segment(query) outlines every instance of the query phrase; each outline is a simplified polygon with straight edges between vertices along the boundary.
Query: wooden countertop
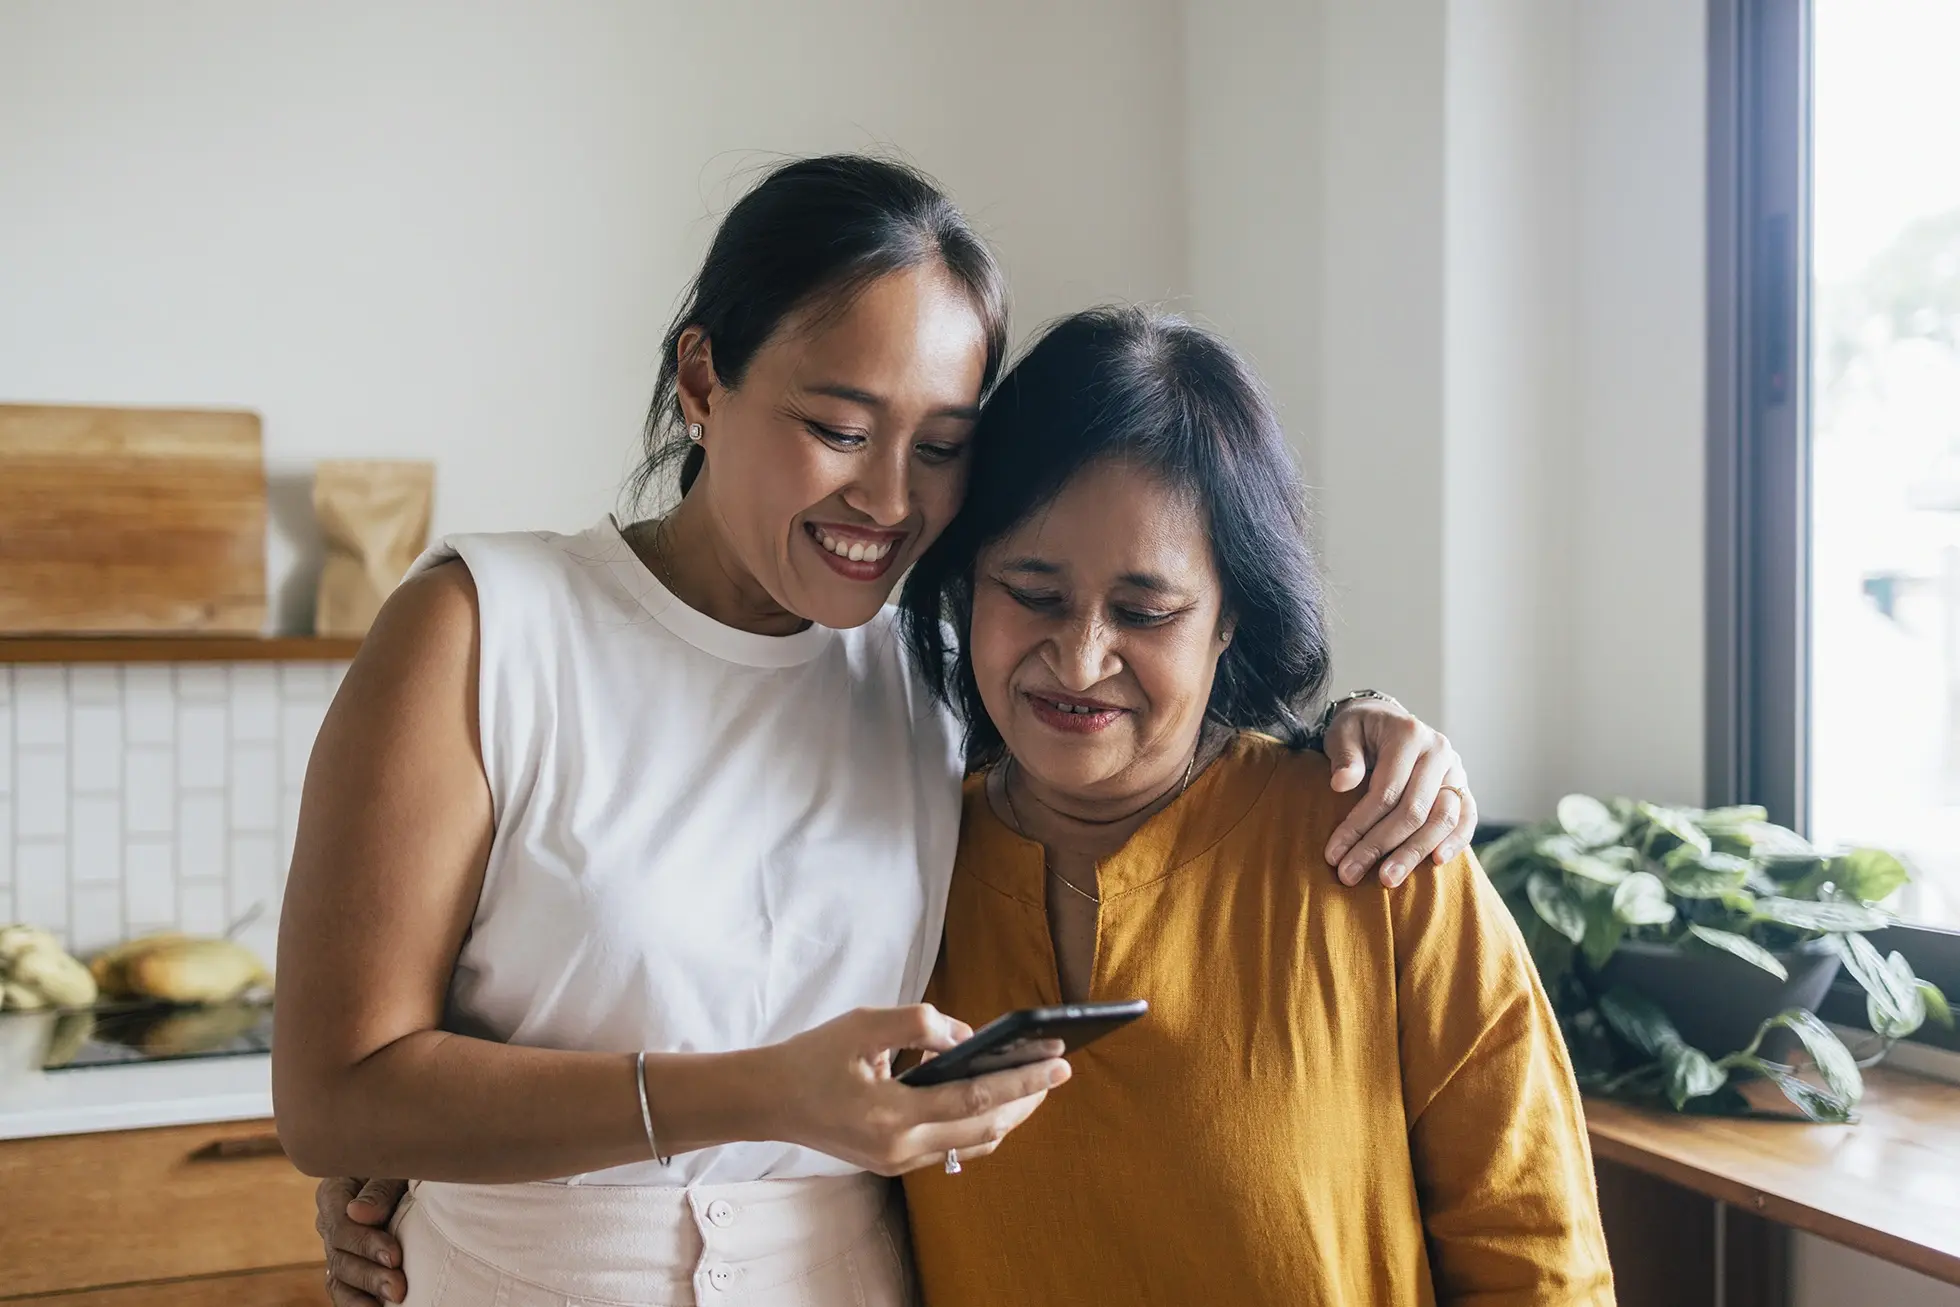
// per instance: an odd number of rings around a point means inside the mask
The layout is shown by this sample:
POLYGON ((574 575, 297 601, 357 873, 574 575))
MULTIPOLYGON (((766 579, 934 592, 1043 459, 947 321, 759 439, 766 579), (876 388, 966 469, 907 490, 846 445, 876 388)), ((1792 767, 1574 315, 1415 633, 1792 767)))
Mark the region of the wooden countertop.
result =
POLYGON ((290 661, 351 661, 362 642, 358 638, 177 635, 152 636, 24 636, 0 637, 0 663, 106 663, 290 661))
POLYGON ((1882 1067, 1868 1071, 1860 1121, 1848 1126, 1668 1114, 1589 1097, 1585 1106, 1594 1155, 1634 1168, 1794 1228, 1809 1232, 1960 1286, 1960 1087, 1882 1067))

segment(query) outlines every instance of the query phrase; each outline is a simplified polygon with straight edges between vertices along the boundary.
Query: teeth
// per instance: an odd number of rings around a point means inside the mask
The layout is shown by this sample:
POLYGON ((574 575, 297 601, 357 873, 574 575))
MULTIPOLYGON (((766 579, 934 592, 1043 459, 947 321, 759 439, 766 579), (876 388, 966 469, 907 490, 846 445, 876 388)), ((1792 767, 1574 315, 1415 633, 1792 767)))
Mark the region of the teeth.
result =
POLYGON ((885 541, 868 544, 862 541, 846 542, 818 528, 815 533, 819 544, 829 552, 853 562, 868 561, 880 561, 890 553, 895 542, 885 541))

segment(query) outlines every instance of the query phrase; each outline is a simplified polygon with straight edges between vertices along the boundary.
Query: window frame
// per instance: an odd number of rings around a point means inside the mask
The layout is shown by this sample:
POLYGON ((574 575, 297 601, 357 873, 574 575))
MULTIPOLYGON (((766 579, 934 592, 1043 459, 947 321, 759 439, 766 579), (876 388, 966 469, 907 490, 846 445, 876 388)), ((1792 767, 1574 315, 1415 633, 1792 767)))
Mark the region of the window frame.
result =
MULTIPOLYGON (((1778 823, 1809 832, 1810 280, 1811 0, 1708 0, 1707 347, 1706 801, 1711 805, 1758 802, 1778 823)), ((1872 936, 1881 951, 1897 950, 1960 1007, 1960 931, 1903 923, 1872 936)), ((1829 1019, 1864 1027, 1863 993, 1842 979, 1822 1010, 1829 1019)), ((1960 1051, 1960 1035, 1928 1023, 1913 1039, 1960 1051)))

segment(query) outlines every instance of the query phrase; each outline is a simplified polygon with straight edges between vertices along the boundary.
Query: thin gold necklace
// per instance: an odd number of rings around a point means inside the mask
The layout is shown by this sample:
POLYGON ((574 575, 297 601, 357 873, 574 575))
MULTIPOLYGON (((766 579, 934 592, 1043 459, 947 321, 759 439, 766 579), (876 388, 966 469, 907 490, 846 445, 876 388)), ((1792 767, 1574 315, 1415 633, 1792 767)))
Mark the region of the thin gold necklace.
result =
MULTIPOLYGON (((1022 837, 1032 839, 1019 815, 1011 793, 1011 767, 1014 759, 1011 754, 1003 761, 1001 786, 1003 797, 1016 830, 1022 837)), ((1044 857, 1044 871, 1077 895, 1095 905, 1101 905, 1100 895, 1083 889, 1048 863, 1044 857)), ((1172 797, 1173 801, 1187 790, 1195 768, 1198 750, 1195 746, 1178 789, 1172 797)))

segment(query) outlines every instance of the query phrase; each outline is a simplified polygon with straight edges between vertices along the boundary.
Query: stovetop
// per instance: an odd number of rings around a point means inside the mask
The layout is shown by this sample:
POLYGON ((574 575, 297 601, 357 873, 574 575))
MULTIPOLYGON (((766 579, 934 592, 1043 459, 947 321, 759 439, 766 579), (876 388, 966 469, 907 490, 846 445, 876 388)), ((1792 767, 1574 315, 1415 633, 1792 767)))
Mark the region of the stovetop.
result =
POLYGON ((263 1054, 271 1051, 272 1009, 271 1003, 240 1003, 200 1006, 143 1003, 100 1008, 94 1011, 65 1013, 57 1018, 43 1065, 47 1072, 120 1064, 263 1054))

